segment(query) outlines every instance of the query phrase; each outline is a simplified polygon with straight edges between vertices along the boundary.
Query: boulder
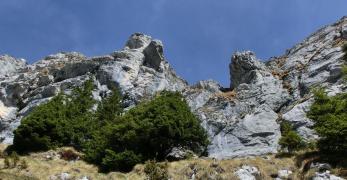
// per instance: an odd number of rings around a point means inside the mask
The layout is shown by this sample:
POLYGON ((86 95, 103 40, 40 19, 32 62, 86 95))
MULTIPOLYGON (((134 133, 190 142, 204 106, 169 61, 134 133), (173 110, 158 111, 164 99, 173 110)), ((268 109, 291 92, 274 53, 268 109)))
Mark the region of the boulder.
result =
POLYGON ((246 165, 243 165, 241 168, 234 173, 240 180, 256 180, 260 178, 260 174, 259 170, 255 167, 250 166, 246 165))
POLYGON ((293 172, 289 170, 283 169, 284 170, 279 170, 278 173, 278 178, 281 179, 289 179, 291 174, 293 174, 293 172))
POLYGON ((195 153, 191 151, 181 147, 174 147, 171 151, 166 157, 167 160, 174 161, 186 159, 192 157, 198 157, 194 154, 195 153))

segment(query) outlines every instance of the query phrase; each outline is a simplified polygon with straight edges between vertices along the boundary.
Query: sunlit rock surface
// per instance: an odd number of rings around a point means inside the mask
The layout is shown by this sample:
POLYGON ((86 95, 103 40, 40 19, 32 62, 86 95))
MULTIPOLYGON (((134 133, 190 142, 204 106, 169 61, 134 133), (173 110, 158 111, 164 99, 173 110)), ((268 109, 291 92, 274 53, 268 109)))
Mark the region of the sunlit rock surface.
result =
POLYGON ((347 18, 345 17, 337 22, 321 29, 287 51, 283 56, 274 57, 267 61, 259 60, 253 52, 249 51, 233 53, 229 67, 230 71, 230 87, 222 87, 218 82, 211 80, 201 81, 189 86, 186 81, 176 75, 165 57, 164 47, 162 42, 142 33, 136 33, 130 36, 123 49, 111 53, 107 55, 95 57, 87 57, 77 52, 61 53, 50 55, 32 64, 26 64, 25 60, 16 58, 6 55, 0 56, 0 137, 3 143, 12 143, 13 136, 12 131, 18 127, 22 118, 29 114, 38 105, 44 103, 60 92, 70 93, 73 88, 81 85, 88 79, 92 78, 96 87, 93 92, 93 96, 96 100, 100 100, 110 92, 111 86, 118 86, 126 99, 127 110, 133 107, 144 99, 149 99, 159 91, 165 90, 182 92, 192 110, 199 118, 203 126, 208 132, 211 144, 208 148, 209 156, 220 159, 242 156, 253 156, 277 152, 279 139, 281 135, 279 121, 286 121, 290 122, 298 133, 308 140, 318 138, 312 129, 313 123, 306 115, 313 101, 311 90, 318 86, 325 87, 329 95, 334 95, 345 92, 347 88, 341 76, 341 66, 344 62, 342 58, 343 54, 341 47, 347 40, 347 18))

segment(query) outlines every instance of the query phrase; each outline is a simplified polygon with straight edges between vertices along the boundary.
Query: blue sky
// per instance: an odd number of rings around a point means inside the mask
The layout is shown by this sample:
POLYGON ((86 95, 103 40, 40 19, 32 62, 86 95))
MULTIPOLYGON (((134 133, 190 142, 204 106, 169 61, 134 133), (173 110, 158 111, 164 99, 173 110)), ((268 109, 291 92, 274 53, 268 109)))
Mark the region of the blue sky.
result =
POLYGON ((107 54, 123 47, 128 37, 135 32, 143 32, 163 41, 165 47, 164 52, 166 57, 180 76, 192 83, 204 79, 215 79, 225 86, 229 86, 229 73, 228 66, 232 52, 244 50, 253 50, 259 58, 265 60, 272 56, 281 55, 288 49, 316 30, 325 25, 335 22, 347 13, 347 0, 342 0, 0 0, 0 54, 9 54, 16 57, 25 58, 30 63, 40 59, 47 55, 63 51, 77 51, 89 56, 94 56, 107 54))

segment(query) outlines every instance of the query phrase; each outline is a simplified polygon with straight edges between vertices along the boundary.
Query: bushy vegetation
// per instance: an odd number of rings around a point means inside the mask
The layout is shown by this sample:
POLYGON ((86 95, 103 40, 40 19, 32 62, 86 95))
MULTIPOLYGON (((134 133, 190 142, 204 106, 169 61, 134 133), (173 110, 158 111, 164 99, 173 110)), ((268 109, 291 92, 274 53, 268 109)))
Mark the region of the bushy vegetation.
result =
POLYGON ((71 95, 67 95, 61 93, 48 102, 41 105, 36 108, 26 117, 22 121, 20 126, 14 132, 14 142, 12 148, 21 153, 26 152, 46 150, 62 146, 73 146, 77 148, 80 148, 86 139, 90 138, 95 125, 92 113, 91 108, 95 102, 92 97, 93 82, 90 80, 83 85, 83 87, 74 89, 71 95))
POLYGON ((148 179, 149 180, 165 180, 169 179, 168 171, 167 166, 168 166, 167 163, 160 164, 155 161, 151 160, 146 162, 144 167, 144 171, 148 179))
POLYGON ((85 158, 88 162, 96 164, 104 171, 118 170, 123 171, 130 171, 135 164, 144 162, 149 159, 164 160, 169 152, 175 147, 183 147, 198 153, 203 153, 209 143, 206 132, 201 126, 196 116, 191 112, 189 107, 180 93, 163 91, 152 100, 142 103, 126 112, 123 112, 122 102, 122 98, 118 90, 114 87, 112 94, 100 102, 96 111, 91 110, 96 103, 92 97, 93 84, 90 79, 80 88, 76 88, 71 95, 61 94, 58 95, 48 102, 37 107, 32 113, 22 120, 22 123, 15 132, 14 143, 11 148, 19 153, 46 150, 63 146, 72 146, 85 154, 85 158))
POLYGON ((318 142, 318 147, 321 152, 346 155, 347 153, 347 98, 347 94, 343 93, 332 97, 327 96, 327 95, 323 89, 319 89, 314 92, 315 101, 310 110, 307 116, 313 120, 314 120, 315 124, 314 128, 321 137, 318 142))
POLYGON ((151 101, 140 104, 127 112, 127 113, 104 128, 103 132, 95 135, 95 140, 91 142, 86 151, 86 156, 89 161, 100 164, 103 169, 107 171, 112 170, 119 170, 128 171, 136 164, 145 161, 149 159, 164 160, 167 154, 175 147, 185 147, 197 153, 202 153, 208 144, 208 140, 206 132, 200 125, 199 121, 190 111, 190 109, 184 99, 179 93, 167 92, 163 92, 151 101))
POLYGON ((4 168, 7 169, 16 168, 16 167, 21 169, 25 169, 28 168, 27 162, 23 159, 21 160, 19 156, 16 152, 12 152, 10 155, 6 155, 4 158, 4 168))
POLYGON ((305 147, 305 143, 301 137, 294 131, 292 125, 287 122, 282 122, 281 125, 281 131, 282 135, 279 141, 279 146, 280 144, 283 149, 288 149, 286 150, 290 153, 292 153, 305 147))

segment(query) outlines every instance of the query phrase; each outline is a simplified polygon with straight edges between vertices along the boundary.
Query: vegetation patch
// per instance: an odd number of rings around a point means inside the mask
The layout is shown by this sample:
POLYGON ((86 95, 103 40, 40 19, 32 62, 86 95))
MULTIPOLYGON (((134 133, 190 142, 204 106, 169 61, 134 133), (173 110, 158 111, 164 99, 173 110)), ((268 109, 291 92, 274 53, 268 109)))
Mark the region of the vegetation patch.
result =
MULTIPOLYGON (((114 87, 111 94, 100 102, 96 111, 92 111, 92 107, 96 104, 92 97, 92 91, 94 87, 92 80, 88 80, 81 88, 76 88, 71 95, 61 93, 48 102, 39 106, 30 114, 22 120, 22 123, 15 132, 14 143, 8 150, 23 153, 43 151, 64 146, 71 146, 85 154, 84 159, 91 163, 98 165, 102 171, 110 171, 114 170, 125 171, 130 171, 137 164, 152 159, 163 161, 174 147, 182 147, 199 154, 205 153, 206 148, 209 143, 207 134, 200 124, 199 119, 191 112, 187 103, 181 94, 174 92, 169 92, 165 91, 158 94, 153 100, 144 102, 126 112, 123 112, 122 99, 118 90, 114 87)), ((77 159, 76 154, 70 150, 63 153, 65 159, 77 159)))
POLYGON ((287 122, 282 122, 281 125, 281 131, 282 135, 279 141, 279 145, 289 153, 291 154, 292 153, 301 149, 305 147, 305 143, 301 137, 293 129, 292 125, 287 122))
POLYGON ((321 137, 318 141, 318 147, 321 152, 330 154, 335 155, 347 155, 347 110, 346 112, 347 104, 347 93, 342 93, 333 97, 329 97, 323 89, 319 89, 314 92, 315 101, 310 110, 307 116, 312 119, 315 123, 314 128, 317 132, 320 137, 321 137))

